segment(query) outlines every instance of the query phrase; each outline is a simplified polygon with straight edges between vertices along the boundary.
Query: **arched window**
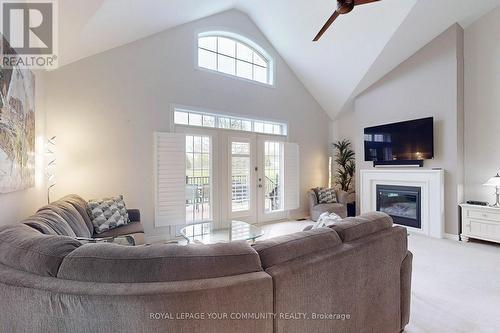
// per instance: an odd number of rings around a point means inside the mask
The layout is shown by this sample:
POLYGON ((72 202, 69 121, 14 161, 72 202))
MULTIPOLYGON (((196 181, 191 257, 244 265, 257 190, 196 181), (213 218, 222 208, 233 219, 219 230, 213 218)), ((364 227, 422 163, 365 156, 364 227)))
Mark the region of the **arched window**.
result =
POLYGON ((198 66, 204 68, 245 79, 271 85, 273 84, 272 69, 273 64, 271 58, 261 47, 249 40, 241 36, 232 33, 224 32, 206 32, 198 35, 198 66))

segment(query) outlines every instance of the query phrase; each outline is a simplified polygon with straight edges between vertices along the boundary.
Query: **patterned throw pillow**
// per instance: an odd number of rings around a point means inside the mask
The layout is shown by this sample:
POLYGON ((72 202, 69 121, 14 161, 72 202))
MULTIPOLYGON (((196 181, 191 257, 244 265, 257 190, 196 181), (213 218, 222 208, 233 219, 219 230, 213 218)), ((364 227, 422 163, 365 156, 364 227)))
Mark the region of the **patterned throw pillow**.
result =
POLYGON ((317 192, 318 199, 318 203, 322 204, 325 203, 337 203, 337 198, 335 189, 331 188, 319 188, 317 192))
POLYGON ((99 234, 105 231, 116 228, 122 225, 129 223, 129 216, 122 195, 112 198, 107 198, 100 200, 90 200, 88 204, 88 208, 91 219, 94 226, 95 233, 99 234))

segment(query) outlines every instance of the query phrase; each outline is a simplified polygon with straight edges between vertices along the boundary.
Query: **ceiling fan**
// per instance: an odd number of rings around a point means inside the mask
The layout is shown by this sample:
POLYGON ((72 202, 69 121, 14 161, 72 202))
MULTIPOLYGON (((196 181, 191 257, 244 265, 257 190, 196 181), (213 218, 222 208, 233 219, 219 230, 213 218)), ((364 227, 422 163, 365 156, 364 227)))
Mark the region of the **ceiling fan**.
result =
POLYGON ((379 1, 381 0, 337 0, 337 8, 330 17, 321 29, 313 40, 314 41, 318 41, 324 33, 326 31, 339 15, 344 14, 351 12, 354 8, 356 6, 370 3, 379 1))

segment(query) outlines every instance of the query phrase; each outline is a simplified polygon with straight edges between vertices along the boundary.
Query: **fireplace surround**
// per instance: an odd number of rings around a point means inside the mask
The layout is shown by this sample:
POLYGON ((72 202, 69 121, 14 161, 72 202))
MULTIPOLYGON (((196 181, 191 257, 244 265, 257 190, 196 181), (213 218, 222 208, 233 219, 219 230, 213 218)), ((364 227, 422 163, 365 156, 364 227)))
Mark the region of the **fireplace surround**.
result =
POLYGON ((408 169, 394 168, 382 169, 372 168, 368 169, 360 170, 360 191, 359 198, 361 214, 368 212, 377 210, 377 198, 378 194, 377 185, 388 186, 411 187, 420 189, 420 226, 406 226, 408 231, 425 235, 436 238, 445 238, 444 227, 445 216, 444 209, 444 170, 440 169, 408 169))

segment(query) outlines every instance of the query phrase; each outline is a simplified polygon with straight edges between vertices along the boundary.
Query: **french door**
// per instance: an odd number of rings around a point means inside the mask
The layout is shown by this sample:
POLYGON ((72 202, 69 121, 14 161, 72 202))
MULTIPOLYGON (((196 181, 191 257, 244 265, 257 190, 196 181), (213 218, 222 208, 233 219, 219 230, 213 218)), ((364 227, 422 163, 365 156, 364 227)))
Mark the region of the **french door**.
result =
POLYGON ((287 218, 285 182, 285 153, 286 137, 276 136, 268 136, 260 134, 226 130, 213 130, 179 126, 176 131, 185 135, 185 151, 186 159, 185 163, 186 223, 190 224, 207 221, 212 221, 217 227, 224 227, 232 220, 240 220, 251 223, 257 223, 287 218))
POLYGON ((228 185, 227 189, 229 193, 228 218, 242 220, 252 223, 256 223, 286 218, 286 213, 284 206, 284 138, 273 136, 265 136, 258 134, 249 134, 243 135, 239 134, 228 136, 228 185))
POLYGON ((256 185, 257 173, 256 175, 257 163, 257 142, 255 134, 236 133, 238 134, 228 133, 227 138, 228 142, 226 160, 228 172, 226 176, 227 182, 226 190, 227 192, 227 218, 231 220, 236 219, 251 223, 257 223, 257 211, 258 207, 257 198, 258 189, 256 185))
POLYGON ((218 170, 220 157, 217 131, 213 130, 200 129, 187 127, 178 127, 175 132, 184 133, 185 139, 185 219, 187 224, 203 222, 218 221, 220 218, 219 187, 219 174, 218 170))
POLYGON ((258 197, 259 208, 258 211, 258 221, 261 222, 283 219, 287 216, 284 204, 285 204, 284 179, 284 152, 285 138, 270 136, 258 135, 258 197))

